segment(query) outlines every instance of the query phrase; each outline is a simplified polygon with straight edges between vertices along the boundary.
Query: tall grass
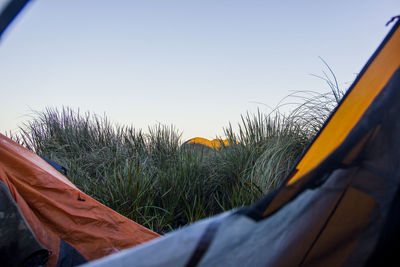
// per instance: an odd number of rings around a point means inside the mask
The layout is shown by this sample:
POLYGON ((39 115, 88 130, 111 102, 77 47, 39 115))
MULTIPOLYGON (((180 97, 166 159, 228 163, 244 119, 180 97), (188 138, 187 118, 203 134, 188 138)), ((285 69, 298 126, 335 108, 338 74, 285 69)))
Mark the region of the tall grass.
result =
POLYGON ((172 126, 156 125, 148 128, 146 132, 132 127, 112 125, 107 118, 66 108, 59 109, 51 108, 35 113, 31 120, 21 127, 20 133, 12 138, 42 156, 53 160, 68 168, 68 178, 82 190, 104 204, 133 220, 159 233, 164 233, 200 219, 237 207, 251 204, 270 190, 276 188, 286 176, 295 162, 333 107, 331 96, 320 95, 310 98, 296 98, 302 101, 289 115, 285 116, 276 112, 268 114, 260 113, 243 115, 236 132, 231 125, 224 129, 225 136, 230 142, 229 146, 222 146, 220 150, 204 149, 183 145, 181 133, 172 126))
POLYGON ((101 202, 131 219, 160 233, 164 233, 181 226, 235 207, 251 204, 279 183, 302 150, 308 139, 298 128, 287 125, 285 121, 279 118, 272 119, 260 113, 253 115, 248 114, 242 118, 238 133, 234 133, 231 126, 225 129, 226 135, 231 142, 230 146, 224 146, 219 150, 205 150, 194 149, 189 146, 181 147, 183 141, 179 132, 171 126, 157 125, 149 128, 146 133, 131 127, 121 127, 113 125, 106 118, 86 113, 82 114, 65 107, 61 110, 49 108, 39 113, 21 129, 21 134, 13 138, 41 156, 51 159, 68 168, 68 178, 82 190, 101 202))

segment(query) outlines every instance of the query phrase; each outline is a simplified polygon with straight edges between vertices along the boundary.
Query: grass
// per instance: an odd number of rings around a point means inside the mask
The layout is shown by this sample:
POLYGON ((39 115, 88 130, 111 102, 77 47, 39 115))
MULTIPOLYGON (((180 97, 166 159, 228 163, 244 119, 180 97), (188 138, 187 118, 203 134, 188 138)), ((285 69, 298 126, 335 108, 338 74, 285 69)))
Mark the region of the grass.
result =
MULTIPOLYGON (((325 95, 316 95, 306 92, 290 96, 299 102, 293 112, 285 116, 276 111, 270 114, 256 113, 243 115, 237 131, 230 125, 224 129, 225 137, 232 142, 230 146, 222 146, 220 150, 204 149, 181 145, 187 140, 182 140, 180 132, 172 126, 158 125, 149 128, 146 132, 130 127, 114 126, 107 118, 66 108, 59 109, 49 108, 41 112, 36 112, 32 119, 22 126, 20 133, 11 137, 41 156, 54 160, 68 169, 68 178, 82 190, 104 204, 127 217, 157 232, 162 234, 198 220, 233 208, 248 205, 259 199, 267 192, 277 187, 286 176, 311 139, 322 124, 341 96, 340 91, 332 89, 332 93, 325 95)), ((337 88, 338 83, 330 83, 337 88)))

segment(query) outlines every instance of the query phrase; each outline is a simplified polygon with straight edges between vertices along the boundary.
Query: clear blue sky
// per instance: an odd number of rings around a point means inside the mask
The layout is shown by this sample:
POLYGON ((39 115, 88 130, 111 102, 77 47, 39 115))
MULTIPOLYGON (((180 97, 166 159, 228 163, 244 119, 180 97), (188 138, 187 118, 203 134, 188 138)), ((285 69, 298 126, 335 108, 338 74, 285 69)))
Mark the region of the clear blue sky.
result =
POLYGON ((389 30, 384 24, 393 16, 400 14, 400 4, 398 0, 316 1, 275 1, 235 0, 163 1, 71 0, 66 1, 35 0, 28 6, 7 31, 0 42, 0 92, 3 100, 0 106, 0 132, 16 131, 18 126, 29 119, 30 110, 42 111, 46 107, 58 107, 67 106, 101 115, 105 113, 110 120, 121 125, 130 125, 144 129, 157 123, 172 124, 182 131, 184 139, 196 136, 211 138, 222 134, 222 128, 230 123, 238 124, 241 114, 260 108, 267 111, 266 106, 254 103, 260 102, 273 107, 285 96, 296 90, 312 90, 322 92, 329 90, 326 84, 309 74, 321 74, 325 69, 318 57, 322 57, 332 67, 343 89, 348 87, 389 30))

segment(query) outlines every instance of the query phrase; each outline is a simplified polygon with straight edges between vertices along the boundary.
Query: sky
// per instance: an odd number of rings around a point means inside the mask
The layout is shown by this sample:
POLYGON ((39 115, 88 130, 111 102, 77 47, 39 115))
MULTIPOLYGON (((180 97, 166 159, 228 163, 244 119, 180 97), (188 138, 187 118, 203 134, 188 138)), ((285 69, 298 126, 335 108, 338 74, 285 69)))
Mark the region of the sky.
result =
POLYGON ((107 117, 112 123, 144 129, 157 124, 174 125, 182 134, 183 139, 199 136, 211 139, 223 135, 223 128, 240 122, 240 115, 258 110, 268 112, 286 96, 296 91, 328 92, 329 88, 324 81, 311 74, 320 75, 327 70, 319 57, 323 58, 333 70, 341 88, 346 90, 391 28, 384 25, 393 16, 400 14, 399 0, 363 0, 313 1, 203 0, 199 1, 141 0, 120 1, 116 0, 34 0, 28 5, 0 39, 0 94, 3 100, 0 106, 0 132, 18 132, 18 127, 31 120, 33 111, 43 111, 47 107, 59 108, 66 107, 107 117))

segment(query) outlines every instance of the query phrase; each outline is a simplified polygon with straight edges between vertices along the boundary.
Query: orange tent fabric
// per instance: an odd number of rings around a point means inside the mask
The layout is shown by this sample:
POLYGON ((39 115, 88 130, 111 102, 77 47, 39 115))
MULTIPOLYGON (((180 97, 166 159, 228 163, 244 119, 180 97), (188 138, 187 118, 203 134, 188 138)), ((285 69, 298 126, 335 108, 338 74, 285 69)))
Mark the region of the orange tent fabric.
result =
POLYGON ((205 138, 199 137, 195 137, 184 143, 189 144, 200 144, 217 150, 221 148, 222 145, 227 146, 230 144, 228 140, 216 139, 211 140, 211 141, 205 138))
POLYGON ((56 266, 59 254, 61 239, 78 251, 89 261, 96 259, 120 250, 134 246, 158 237, 158 234, 130 220, 98 202, 82 192, 65 177, 37 155, 1 134, 0 135, 0 180, 6 184, 11 194, 39 242, 51 252, 47 266, 56 266))

